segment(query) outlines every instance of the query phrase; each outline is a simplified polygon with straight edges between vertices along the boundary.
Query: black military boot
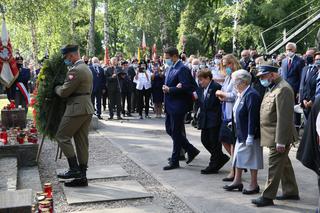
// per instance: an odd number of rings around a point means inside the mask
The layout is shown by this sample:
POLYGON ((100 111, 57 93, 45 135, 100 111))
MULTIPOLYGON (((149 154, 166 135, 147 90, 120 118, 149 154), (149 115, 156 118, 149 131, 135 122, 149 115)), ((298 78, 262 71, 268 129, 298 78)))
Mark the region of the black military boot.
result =
POLYGON ((76 156, 67 159, 68 161, 69 166, 69 170, 64 172, 65 173, 59 173, 57 176, 58 178, 63 179, 80 178, 81 177, 81 173, 77 160, 76 156))
POLYGON ((88 186, 88 181, 86 176, 87 166, 85 165, 80 165, 81 177, 79 178, 77 178, 69 182, 65 182, 65 186, 68 187, 84 187, 88 186))

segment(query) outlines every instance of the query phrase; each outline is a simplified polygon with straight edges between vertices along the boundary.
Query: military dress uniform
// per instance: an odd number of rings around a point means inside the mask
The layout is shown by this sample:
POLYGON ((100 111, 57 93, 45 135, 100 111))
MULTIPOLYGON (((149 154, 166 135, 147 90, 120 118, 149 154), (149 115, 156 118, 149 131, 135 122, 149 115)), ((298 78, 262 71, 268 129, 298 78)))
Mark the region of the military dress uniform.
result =
MULTIPOLYGON (((78 179, 75 185, 87 185, 86 173, 88 161, 88 150, 89 142, 88 140, 89 128, 94 110, 91 100, 91 94, 93 86, 93 78, 92 73, 87 66, 82 60, 78 60, 68 72, 64 84, 55 88, 55 92, 61 97, 67 98, 67 103, 66 110, 60 124, 56 135, 56 139, 65 156, 67 157, 70 169, 65 173, 57 175, 59 176, 57 177, 66 179, 70 178, 74 178, 78 179), (77 156, 71 141, 71 140, 72 136, 74 139, 77 156)), ((69 45, 62 50, 63 53, 68 52, 69 45)), ((74 186, 72 183, 70 186, 74 186)))
MULTIPOLYGON (((288 155, 293 142, 297 141, 297 133, 294 126, 294 104, 295 102, 293 89, 291 87, 286 81, 279 77, 269 87, 266 92, 261 105, 260 114, 261 142, 261 146, 269 147, 269 158, 268 177, 261 199, 266 200, 273 204, 272 200, 278 198, 276 197, 279 185, 281 181, 283 195, 281 197, 298 197, 299 192, 291 162, 288 155), (285 147, 285 152, 281 153, 276 150, 277 146, 285 147)), ((254 203, 259 206, 261 203, 254 203)))

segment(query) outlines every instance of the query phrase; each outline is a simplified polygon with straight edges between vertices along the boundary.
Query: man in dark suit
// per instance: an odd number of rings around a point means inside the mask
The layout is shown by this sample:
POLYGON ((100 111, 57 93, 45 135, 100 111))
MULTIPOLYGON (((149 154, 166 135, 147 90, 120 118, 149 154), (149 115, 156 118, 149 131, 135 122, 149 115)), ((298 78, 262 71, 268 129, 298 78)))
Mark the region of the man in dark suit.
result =
POLYGON ((138 67, 138 61, 139 60, 135 59, 133 60, 132 61, 131 66, 128 67, 128 73, 127 71, 128 76, 130 79, 132 83, 131 98, 131 112, 129 113, 135 112, 137 108, 137 96, 136 83, 134 82, 134 78, 136 74, 136 71, 138 67))
POLYGON ((19 55, 15 58, 17 65, 19 69, 19 76, 15 82, 16 83, 13 83, 11 87, 7 89, 7 97, 10 101, 14 99, 17 108, 20 104, 24 109, 25 107, 26 114, 28 110, 29 98, 28 100, 29 92, 28 83, 31 77, 31 74, 30 69, 24 67, 23 64, 23 57, 19 55))
POLYGON ((166 65, 170 67, 166 75, 165 84, 163 87, 163 91, 165 95, 164 99, 166 115, 166 131, 171 137, 173 141, 173 150, 171 159, 168 166, 166 166, 162 169, 169 170, 179 168, 179 159, 181 148, 182 148, 188 153, 187 165, 201 152, 191 144, 190 144, 187 138, 185 133, 184 118, 186 113, 192 109, 193 103, 192 99, 193 93, 196 89, 196 84, 192 76, 190 71, 179 59, 179 53, 177 49, 173 47, 169 47, 164 51, 166 65))
POLYGON ((98 118, 98 119, 102 119, 101 114, 101 101, 102 93, 106 91, 105 90, 106 78, 105 77, 103 68, 100 66, 100 62, 98 58, 97 57, 93 57, 92 60, 92 65, 89 66, 93 76, 93 88, 91 96, 91 100, 94 107, 95 105, 96 114, 98 118))
POLYGON ((107 68, 105 72, 106 80, 106 85, 108 90, 109 104, 108 103, 109 109, 109 115, 110 115, 109 119, 113 119, 115 107, 116 107, 117 117, 119 120, 122 119, 121 114, 121 88, 119 78, 119 74, 122 70, 121 67, 117 66, 118 64, 117 57, 116 59, 115 57, 111 59, 111 66, 107 68))
MULTIPOLYGON (((305 61, 300 57, 295 54, 296 52, 296 44, 294 43, 289 42, 286 46, 286 51, 287 57, 282 61, 281 68, 281 74, 283 79, 287 81, 292 88, 294 92, 295 100, 295 104, 299 103, 298 102, 298 96, 299 90, 302 71, 305 65, 305 61)), ((295 124, 297 129, 299 128, 301 121, 301 115, 296 113, 295 116, 295 124)))
POLYGON ((316 88, 317 82, 318 70, 317 66, 314 65, 314 54, 311 53, 313 52, 307 51, 306 54, 306 61, 307 65, 303 68, 300 85, 299 94, 300 102, 301 106, 303 109, 306 120, 307 119, 315 99, 316 88))
POLYGON ((222 145, 219 140, 219 136, 221 121, 221 103, 219 99, 215 95, 216 91, 221 89, 221 85, 217 83, 212 80, 212 74, 210 70, 203 70, 198 73, 198 81, 201 88, 197 88, 197 105, 199 109, 198 120, 198 128, 201 129, 201 141, 204 146, 211 155, 209 166, 201 171, 201 174, 215 174, 229 161, 229 157, 222 152, 222 145))
POLYGON ((119 78, 121 89, 122 111, 122 115, 125 116, 131 117, 131 103, 132 85, 133 83, 128 75, 128 63, 127 61, 123 61, 122 63, 121 61, 122 69, 122 70, 120 74, 119 73, 119 78), (127 101, 127 114, 125 111, 125 104, 127 101))
POLYGON ((240 62, 242 69, 249 71, 250 71, 250 66, 249 66, 251 62, 253 62, 250 57, 250 51, 248 50, 243 50, 241 53, 241 57, 240 62))

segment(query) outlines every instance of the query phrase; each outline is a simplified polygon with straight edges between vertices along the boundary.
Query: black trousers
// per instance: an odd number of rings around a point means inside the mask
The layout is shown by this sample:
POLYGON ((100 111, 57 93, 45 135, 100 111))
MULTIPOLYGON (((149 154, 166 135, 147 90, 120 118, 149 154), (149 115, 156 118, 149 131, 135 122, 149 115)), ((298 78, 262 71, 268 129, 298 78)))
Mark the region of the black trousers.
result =
POLYGON ((121 102, 121 93, 117 91, 110 91, 108 95, 109 99, 109 113, 110 117, 113 117, 114 115, 114 111, 116 108, 117 116, 120 117, 121 115, 121 109, 122 111, 121 102))
POLYGON ((101 114, 101 96, 102 92, 100 91, 96 91, 98 92, 93 92, 91 95, 91 99, 92 103, 95 108, 96 112, 96 113, 99 117, 101 114))
POLYGON ((138 97, 137 90, 138 89, 134 88, 131 94, 131 106, 132 112, 136 112, 138 107, 136 106, 138 106, 137 102, 138 104, 138 97))
POLYGON ((219 142, 219 137, 220 127, 218 126, 219 127, 205 129, 201 130, 201 141, 203 145, 211 155, 209 165, 209 167, 213 167, 217 164, 218 164, 224 154, 222 151, 222 145, 220 141, 219 142))
POLYGON ((102 105, 104 110, 106 110, 107 100, 108 96, 108 92, 106 90, 106 92, 102 94, 102 105))
POLYGON ((148 116, 149 114, 149 103, 151 95, 151 89, 145 89, 141 90, 137 90, 138 100, 138 112, 140 116, 142 116, 143 108, 145 108, 145 115, 148 116))
POLYGON ((125 102, 127 102, 127 112, 128 114, 131 113, 131 92, 127 92, 125 93, 121 93, 122 105, 122 114, 125 114, 125 102))
POLYGON ((179 158, 182 147, 187 153, 192 153, 196 151, 196 148, 190 143, 186 137, 185 126, 184 122, 185 114, 171 114, 167 113, 166 115, 166 119, 165 123, 166 129, 167 134, 172 137, 173 143, 173 149, 172 153, 171 162, 173 164, 179 164, 179 158))

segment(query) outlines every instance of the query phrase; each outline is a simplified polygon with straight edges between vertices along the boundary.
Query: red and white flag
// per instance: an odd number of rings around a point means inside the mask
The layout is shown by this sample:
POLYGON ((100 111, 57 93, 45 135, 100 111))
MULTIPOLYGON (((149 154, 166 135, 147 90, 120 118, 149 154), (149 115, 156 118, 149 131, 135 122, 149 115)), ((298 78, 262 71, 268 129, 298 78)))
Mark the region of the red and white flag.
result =
POLYGON ((2 84, 8 88, 13 84, 18 77, 19 75, 19 70, 18 68, 15 60, 12 53, 12 48, 9 37, 5 21, 5 19, 3 19, 2 24, 2 30, 0 42, 0 80, 2 84))

